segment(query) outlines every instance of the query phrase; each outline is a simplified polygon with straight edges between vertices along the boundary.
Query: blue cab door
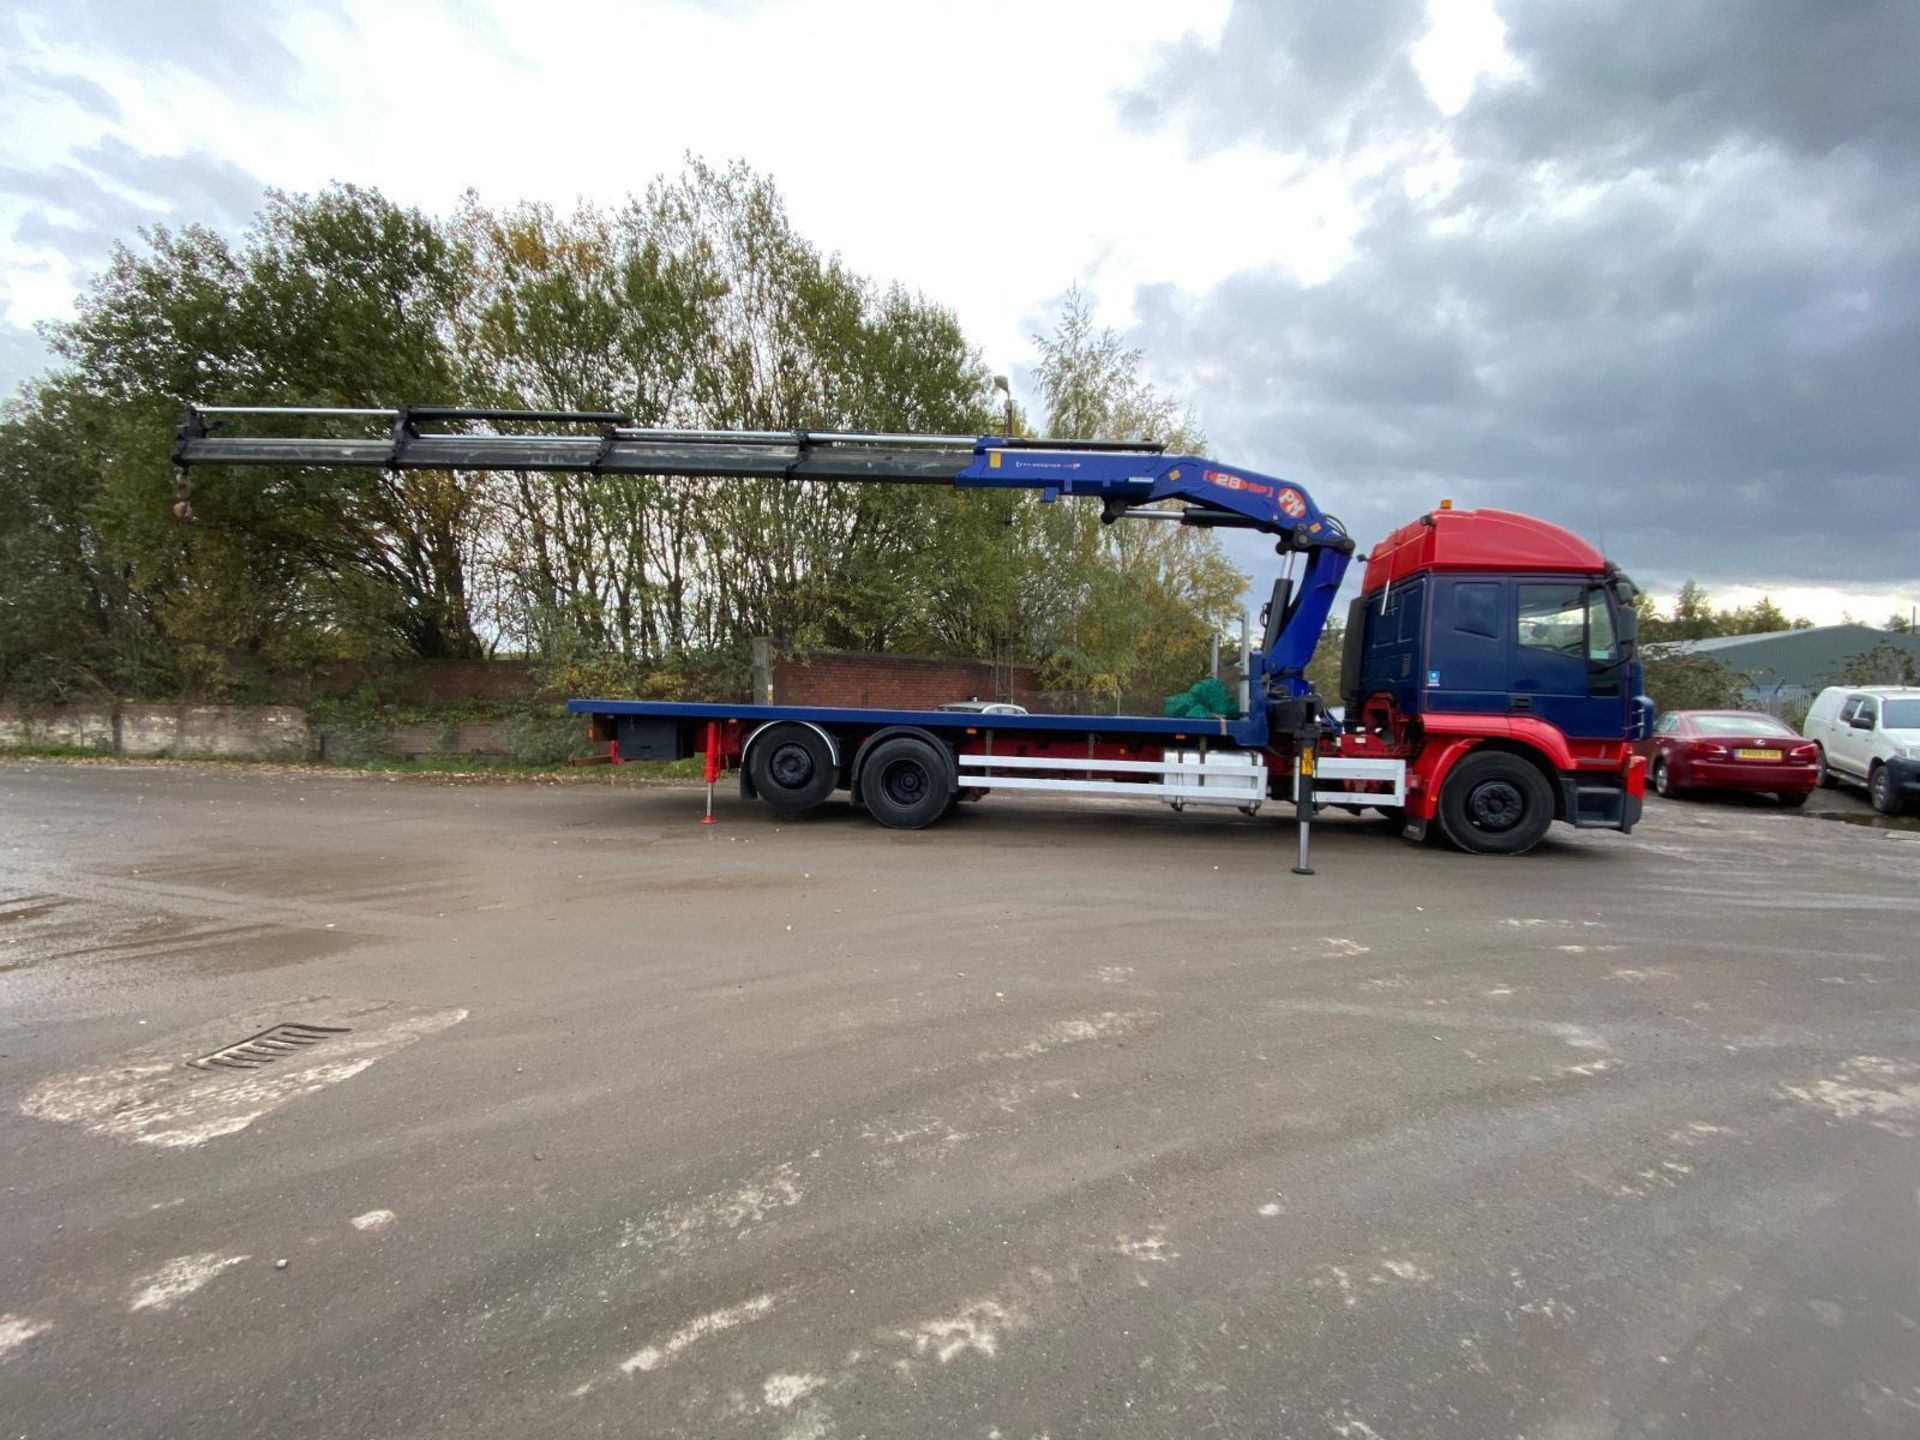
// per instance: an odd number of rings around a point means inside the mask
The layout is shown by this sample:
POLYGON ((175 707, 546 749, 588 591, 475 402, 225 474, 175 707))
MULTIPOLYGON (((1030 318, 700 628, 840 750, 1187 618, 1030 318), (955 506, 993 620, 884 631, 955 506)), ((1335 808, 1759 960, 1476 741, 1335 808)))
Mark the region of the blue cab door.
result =
POLYGON ((1617 638, 1606 591, 1592 580, 1457 575, 1438 577, 1428 626, 1422 707, 1432 712, 1524 716, 1545 720, 1570 737, 1620 739, 1625 732, 1627 675, 1619 662, 1617 638))
POLYGON ((1624 734, 1627 701, 1624 668, 1620 664, 1615 627, 1605 588, 1587 580, 1526 579, 1513 581, 1515 622, 1510 655, 1508 711, 1515 715, 1531 714, 1554 725, 1569 737, 1619 740, 1624 734))

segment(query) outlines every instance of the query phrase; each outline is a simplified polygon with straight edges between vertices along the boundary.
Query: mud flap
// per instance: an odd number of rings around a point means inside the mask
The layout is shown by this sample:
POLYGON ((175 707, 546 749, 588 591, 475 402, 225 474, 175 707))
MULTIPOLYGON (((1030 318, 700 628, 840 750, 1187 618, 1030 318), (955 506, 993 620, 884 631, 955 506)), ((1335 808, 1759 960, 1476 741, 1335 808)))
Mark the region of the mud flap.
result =
POLYGON ((1423 843, 1427 837, 1429 820, 1421 818, 1409 817, 1403 822, 1402 837, 1407 840, 1416 843, 1423 843))

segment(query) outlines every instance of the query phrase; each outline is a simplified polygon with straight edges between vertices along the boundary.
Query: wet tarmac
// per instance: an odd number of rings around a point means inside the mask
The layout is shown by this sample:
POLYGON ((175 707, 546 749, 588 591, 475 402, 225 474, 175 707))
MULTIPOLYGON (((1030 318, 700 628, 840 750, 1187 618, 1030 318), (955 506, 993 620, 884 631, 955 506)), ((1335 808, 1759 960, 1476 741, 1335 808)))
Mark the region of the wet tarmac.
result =
POLYGON ((1878 825, 1857 795, 1824 793, 1798 813, 1751 801, 1656 802, 1634 837, 1565 831, 1523 861, 1474 861, 1338 818, 1317 827, 1315 878, 1294 878, 1288 819, 992 799, 928 833, 890 834, 843 810, 785 823, 723 795, 719 826, 700 827, 697 790, 467 785, 227 769, 8 763, 0 767, 0 1426, 3 1436, 1001 1436, 1538 1437, 1855 1437, 1920 1435, 1920 830, 1878 825))

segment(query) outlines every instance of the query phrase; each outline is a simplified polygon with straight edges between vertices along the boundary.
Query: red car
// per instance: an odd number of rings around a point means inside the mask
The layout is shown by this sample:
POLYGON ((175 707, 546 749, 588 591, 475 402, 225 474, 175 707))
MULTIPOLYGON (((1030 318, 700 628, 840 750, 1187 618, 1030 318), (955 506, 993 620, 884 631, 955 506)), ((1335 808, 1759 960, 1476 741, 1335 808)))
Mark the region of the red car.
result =
POLYGON ((1664 713, 1655 724, 1649 744, 1649 780, 1657 793, 1669 799, 1689 790, 1712 789, 1759 791, 1774 794, 1782 805, 1802 806, 1819 781, 1819 748, 1779 720, 1760 712, 1685 710, 1664 713))

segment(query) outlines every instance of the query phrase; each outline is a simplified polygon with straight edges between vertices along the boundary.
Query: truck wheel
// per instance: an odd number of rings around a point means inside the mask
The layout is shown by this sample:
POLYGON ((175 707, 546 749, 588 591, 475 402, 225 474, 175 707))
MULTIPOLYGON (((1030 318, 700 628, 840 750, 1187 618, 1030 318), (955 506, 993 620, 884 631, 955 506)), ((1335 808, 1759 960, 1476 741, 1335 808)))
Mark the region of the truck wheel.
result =
POLYGON ((914 736, 901 735, 878 744, 862 763, 859 784, 861 797, 872 816, 887 828, 918 829, 929 825, 946 813, 952 796, 949 759, 931 744, 914 736))
POLYGON ((838 777, 830 749, 822 735, 804 725, 778 724, 752 739, 748 768, 755 792, 782 815, 796 815, 820 803, 833 791, 838 777))
POLYGON ((1876 764, 1869 778, 1868 792, 1870 801, 1875 811, 1886 816, 1899 816, 1904 808, 1904 801, 1899 789, 1895 786, 1891 772, 1885 764, 1876 764))
POLYGON ((1455 766, 1442 788, 1436 813, 1443 833, 1452 844, 1467 853, 1517 855, 1531 849, 1545 834, 1553 820, 1553 796, 1547 782, 1533 765, 1514 755, 1496 750, 1470 754, 1455 766))

